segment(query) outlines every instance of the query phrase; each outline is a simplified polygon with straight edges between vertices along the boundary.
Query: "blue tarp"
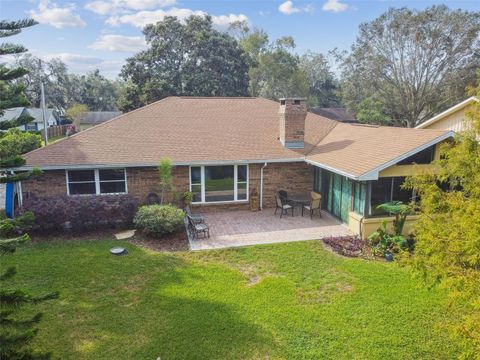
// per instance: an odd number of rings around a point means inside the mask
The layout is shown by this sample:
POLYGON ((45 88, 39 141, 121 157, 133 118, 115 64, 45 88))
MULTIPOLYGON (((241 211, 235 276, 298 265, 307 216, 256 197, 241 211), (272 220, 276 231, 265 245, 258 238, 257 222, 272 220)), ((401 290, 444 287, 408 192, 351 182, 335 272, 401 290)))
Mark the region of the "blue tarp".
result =
POLYGON ((5 212, 7 217, 12 218, 13 218, 14 212, 14 183, 6 183, 6 195, 5 212))

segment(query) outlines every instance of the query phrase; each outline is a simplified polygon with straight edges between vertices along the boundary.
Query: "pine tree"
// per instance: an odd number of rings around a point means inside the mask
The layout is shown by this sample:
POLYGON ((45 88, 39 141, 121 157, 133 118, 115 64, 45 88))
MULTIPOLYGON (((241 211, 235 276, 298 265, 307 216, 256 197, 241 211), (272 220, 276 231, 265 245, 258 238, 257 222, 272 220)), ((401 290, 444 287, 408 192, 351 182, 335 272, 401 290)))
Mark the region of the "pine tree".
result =
MULTIPOLYGON (((41 320, 41 312, 27 319, 18 316, 19 309, 24 305, 37 303, 58 297, 58 293, 51 293, 41 296, 33 296, 22 290, 6 286, 16 273, 15 267, 8 267, 0 276, 0 359, 49 359, 51 354, 33 351, 29 348, 29 344, 38 331, 34 326, 41 320)), ((32 213, 28 213, 15 219, 0 219, 0 256, 13 254, 18 246, 29 240, 29 236, 25 232, 33 224, 34 217, 32 213)), ((10 68, 2 64, 0 68, 0 115, 5 109, 20 106, 27 106, 28 102, 24 94, 24 87, 16 84, 12 81, 26 74, 26 70, 22 68, 10 68)), ((6 174, 5 168, 23 165, 24 161, 19 152, 12 151, 13 155, 7 158, 0 158, 0 182, 4 183, 17 181, 29 178, 39 172, 39 169, 14 175, 6 174)), ((32 26, 37 23, 29 18, 21 21, 0 21, 0 37, 9 37, 20 33, 23 28, 32 26)), ((15 54, 21 53, 26 51, 25 47, 9 43, 1 43, 0 48, 0 55, 15 54)), ((1 130, 18 126, 29 121, 29 117, 23 117, 6 122, 2 122, 1 130)))

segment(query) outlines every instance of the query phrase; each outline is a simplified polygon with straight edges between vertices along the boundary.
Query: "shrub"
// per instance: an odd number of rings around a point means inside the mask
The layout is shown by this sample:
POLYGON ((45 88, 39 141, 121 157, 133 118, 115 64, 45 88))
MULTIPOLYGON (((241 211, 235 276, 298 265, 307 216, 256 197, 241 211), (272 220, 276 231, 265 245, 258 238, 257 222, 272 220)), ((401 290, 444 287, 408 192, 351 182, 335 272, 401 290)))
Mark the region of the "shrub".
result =
POLYGON ((82 196, 71 196, 63 195, 61 196, 39 198, 33 197, 24 200, 24 204, 20 211, 20 215, 31 210, 35 215, 35 224, 33 229, 41 231, 59 230, 63 229, 66 222, 70 222, 70 225, 73 230, 87 230, 93 227, 121 224, 131 224, 137 207, 135 199, 128 195, 82 196))
POLYGON ((183 222, 185 214, 182 210, 171 205, 147 205, 139 208, 139 209, 134 219, 134 224, 146 234, 158 237, 174 232, 183 222))

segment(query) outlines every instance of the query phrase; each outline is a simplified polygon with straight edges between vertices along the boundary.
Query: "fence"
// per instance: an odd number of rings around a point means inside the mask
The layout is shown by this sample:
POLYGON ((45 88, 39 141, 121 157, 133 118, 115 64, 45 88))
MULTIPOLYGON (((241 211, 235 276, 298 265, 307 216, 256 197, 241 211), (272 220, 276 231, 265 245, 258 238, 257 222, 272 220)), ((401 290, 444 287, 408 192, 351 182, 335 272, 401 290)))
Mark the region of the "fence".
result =
MULTIPOLYGON (((54 126, 48 127, 48 131, 47 133, 49 138, 65 135, 66 134, 67 126, 68 125, 61 125, 57 126, 54 126)), ((39 132, 41 132, 42 139, 44 139, 44 131, 43 129, 39 132)))

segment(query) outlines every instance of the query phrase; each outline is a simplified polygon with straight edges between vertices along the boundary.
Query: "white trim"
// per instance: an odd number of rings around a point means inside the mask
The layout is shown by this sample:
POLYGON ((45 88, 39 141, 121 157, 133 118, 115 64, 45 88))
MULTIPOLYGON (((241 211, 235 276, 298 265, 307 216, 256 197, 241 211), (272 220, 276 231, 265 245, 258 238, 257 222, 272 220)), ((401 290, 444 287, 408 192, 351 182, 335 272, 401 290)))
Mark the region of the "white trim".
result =
MULTIPOLYGON (((119 163, 117 164, 67 164, 38 166, 32 165, 26 165, 14 168, 9 168, 4 170, 22 171, 32 170, 34 168, 39 168, 42 170, 78 170, 83 169, 87 170, 96 169, 127 168, 158 167, 158 163, 137 163, 133 164, 129 163, 119 163)), ((232 164, 245 165, 269 162, 267 163, 287 163, 304 162, 306 157, 298 157, 300 158, 268 159, 244 160, 235 160, 229 161, 225 160, 221 161, 203 161, 181 162, 172 162, 172 166, 210 166, 232 164)))
POLYGON ((201 202, 196 202, 192 201, 192 203, 197 205, 202 204, 221 204, 244 203, 248 203, 249 199, 249 163, 239 163, 241 164, 233 163, 222 163, 224 164, 212 165, 195 165, 189 166, 189 188, 192 193, 192 185, 201 185, 201 202), (225 201, 205 201, 205 166, 234 166, 234 199, 225 201), (200 167, 201 173, 201 184, 196 183, 192 184, 191 179, 191 171, 192 167, 200 167), (246 181, 242 181, 238 182, 238 166, 246 166, 246 181), (241 184, 246 184, 246 199, 238 199, 238 187, 239 182, 241 184))
POLYGON ((354 180, 358 180, 360 178, 359 177, 348 173, 329 166, 307 159, 304 161, 310 164, 321 168, 338 174, 354 180))
POLYGON ((95 193, 93 194, 70 194, 69 186, 72 182, 72 184, 88 183, 92 183, 92 181, 80 181, 70 182, 69 177, 69 171, 74 171, 79 169, 65 169, 65 173, 67 193, 68 196, 94 196, 115 195, 121 195, 128 194, 128 187, 127 172, 125 168, 123 168, 124 174, 124 179, 123 181, 125 185, 125 192, 109 193, 101 193, 100 184, 106 182, 120 182, 123 180, 106 180, 100 181, 99 170, 109 170, 107 169, 115 170, 123 170, 120 168, 113 168, 109 168, 99 169, 81 169, 86 170, 93 171, 94 175, 95 193))
POLYGON ((389 167, 394 165, 403 160, 421 151, 442 141, 455 136, 455 131, 448 131, 434 139, 420 146, 401 155, 396 158, 389 161, 377 167, 370 171, 359 176, 358 180, 362 181, 367 180, 377 180, 379 176, 379 172, 389 167))
POLYGON ((415 128, 420 129, 427 127, 432 124, 437 122, 443 118, 475 102, 480 102, 480 100, 474 96, 471 97, 453 106, 439 114, 423 122, 415 127, 415 128))

